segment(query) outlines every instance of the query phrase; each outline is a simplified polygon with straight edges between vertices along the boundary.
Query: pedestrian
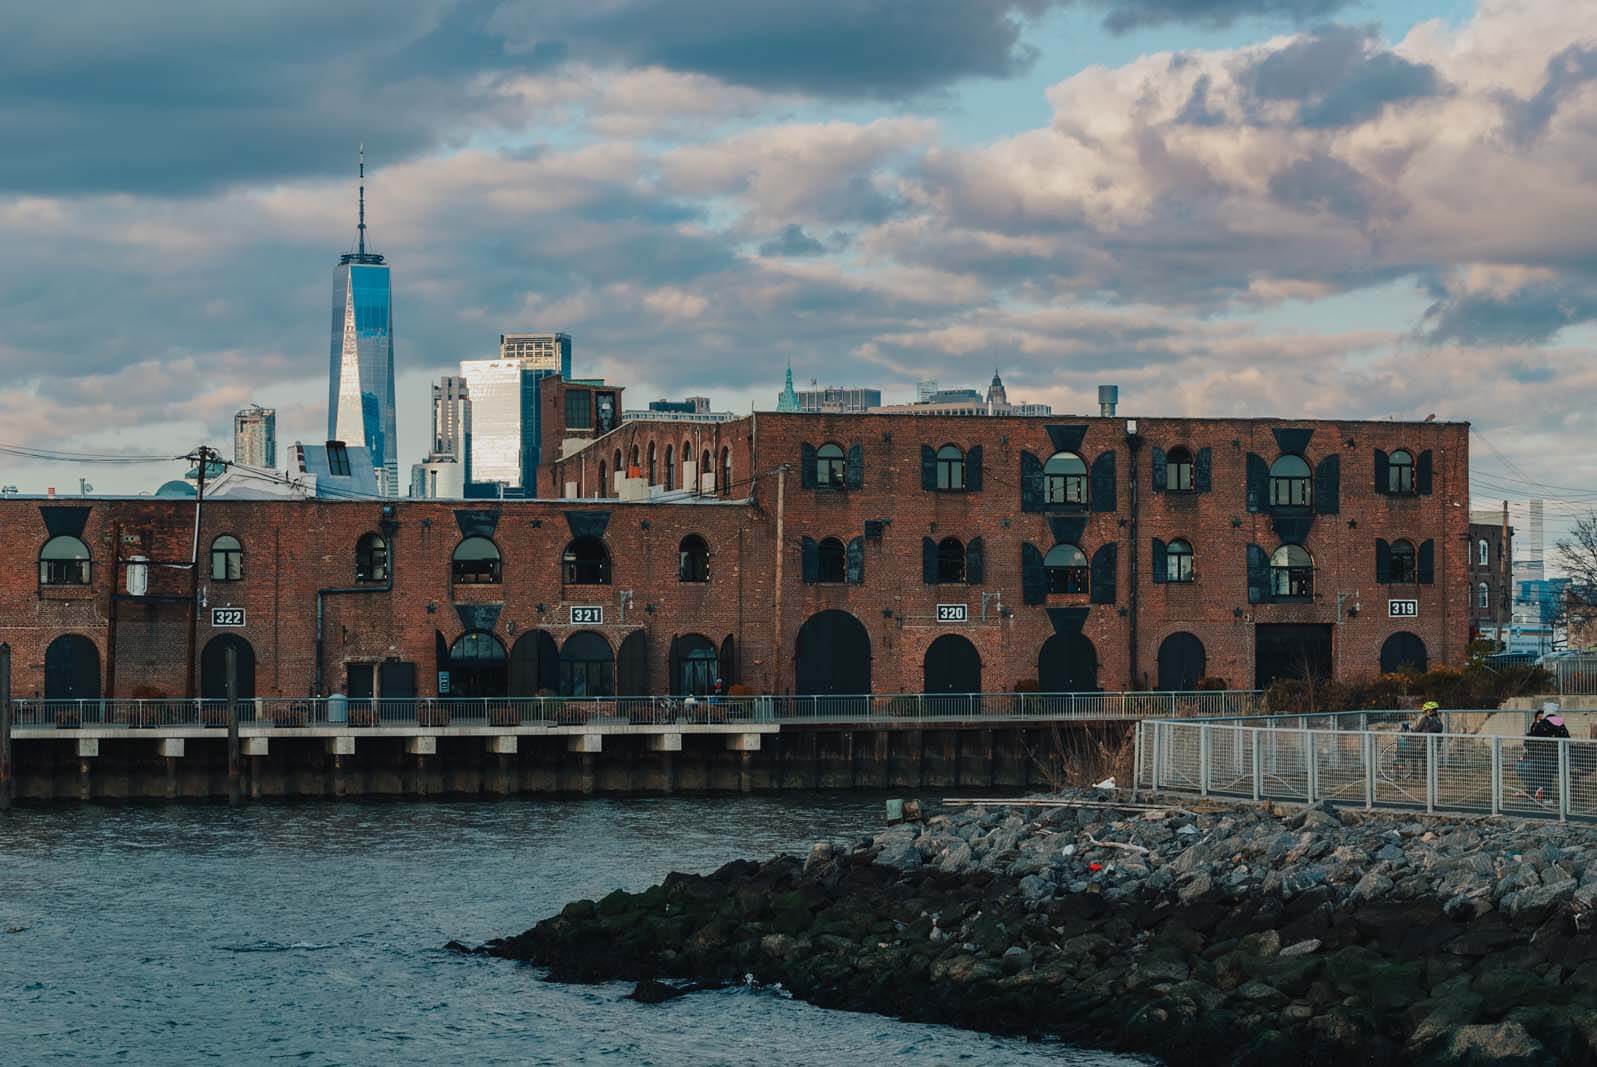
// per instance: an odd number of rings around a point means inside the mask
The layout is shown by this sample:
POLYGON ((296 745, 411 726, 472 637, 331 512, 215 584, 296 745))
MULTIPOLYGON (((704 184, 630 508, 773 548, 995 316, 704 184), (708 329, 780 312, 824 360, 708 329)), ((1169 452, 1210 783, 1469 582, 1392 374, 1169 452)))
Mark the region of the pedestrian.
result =
POLYGON ((1538 739, 1525 741, 1525 746, 1532 776, 1536 786, 1534 796, 1538 802, 1543 801, 1548 790, 1552 787, 1557 771, 1557 739, 1570 737, 1563 719, 1555 707, 1551 715, 1537 711, 1527 737, 1538 739))
MULTIPOLYGON (((1413 778, 1417 776, 1426 759, 1427 744, 1423 738, 1410 736, 1400 740, 1400 757, 1405 765, 1405 777, 1413 778)), ((1404 728, 1409 734, 1443 733, 1444 729, 1439 713, 1439 704, 1434 701, 1427 701, 1422 706, 1420 716, 1411 727, 1405 723, 1404 728)))

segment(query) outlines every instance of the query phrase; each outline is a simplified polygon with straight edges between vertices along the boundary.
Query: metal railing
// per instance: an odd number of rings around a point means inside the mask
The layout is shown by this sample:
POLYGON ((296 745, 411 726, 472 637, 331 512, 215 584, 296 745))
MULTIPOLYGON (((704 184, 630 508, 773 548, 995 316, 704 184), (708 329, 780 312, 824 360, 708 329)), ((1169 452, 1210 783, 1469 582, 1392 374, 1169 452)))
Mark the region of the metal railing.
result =
MULTIPOLYGON (((919 694, 693 697, 344 698, 249 698, 238 701, 240 727, 514 727, 597 725, 712 725, 737 723, 838 724, 989 721, 1125 721, 1156 717, 1254 715, 1263 709, 1262 695, 1254 690, 1192 692, 919 694)), ((15 700, 14 725, 19 728, 86 728, 227 727, 228 711, 225 699, 115 699, 91 700, 15 700)))
POLYGON ((1146 720, 1137 724, 1134 780, 1137 789, 1231 798, 1311 803, 1322 800, 1358 806, 1470 815, 1514 815, 1597 820, 1597 740, 1538 738, 1491 731, 1489 724, 1512 724, 1522 713, 1481 710, 1447 713, 1443 733, 1404 732, 1398 725, 1413 719, 1414 712, 1371 712, 1205 720, 1146 720))

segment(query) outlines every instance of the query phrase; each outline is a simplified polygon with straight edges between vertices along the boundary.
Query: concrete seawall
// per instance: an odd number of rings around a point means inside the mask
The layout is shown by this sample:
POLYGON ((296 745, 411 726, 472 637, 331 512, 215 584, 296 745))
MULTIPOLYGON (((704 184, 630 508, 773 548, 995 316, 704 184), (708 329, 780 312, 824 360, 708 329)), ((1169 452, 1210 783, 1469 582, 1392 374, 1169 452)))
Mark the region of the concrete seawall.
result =
MULTIPOLYGON (((373 733, 298 737, 295 730, 243 738, 239 787, 244 799, 360 796, 429 797, 453 795, 565 794, 569 795, 921 788, 1021 788, 1048 784, 1046 769, 1064 734, 1129 731, 1129 724, 1002 726, 956 724, 934 728, 878 728, 782 725, 781 729, 596 733, 543 731, 511 733, 373 733)), ((226 733, 196 729, 180 737, 157 737, 123 729, 92 737, 33 738, 15 743, 15 798, 26 801, 227 798, 229 786, 226 733)))

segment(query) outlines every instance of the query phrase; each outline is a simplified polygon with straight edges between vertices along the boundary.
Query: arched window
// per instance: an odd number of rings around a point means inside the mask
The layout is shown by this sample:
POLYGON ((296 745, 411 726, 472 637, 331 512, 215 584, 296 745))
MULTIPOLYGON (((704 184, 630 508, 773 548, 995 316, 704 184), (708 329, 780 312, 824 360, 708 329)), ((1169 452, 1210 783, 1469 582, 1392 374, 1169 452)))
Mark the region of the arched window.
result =
MULTIPOLYGON (((618 448, 614 451, 613 462, 613 470, 617 478, 624 476, 623 457, 621 450, 618 448)), ((606 485, 606 495, 609 495, 609 491, 613 487, 606 485)))
POLYGON ((696 534, 688 534, 681 542, 679 548, 679 581, 703 583, 709 581, 709 555, 707 545, 703 538, 696 534))
POLYGON ((1479 609, 1485 610, 1491 608, 1491 597, 1489 584, 1485 582, 1480 582, 1477 588, 1477 605, 1479 609))
POLYGON ((388 574, 388 550, 385 540, 377 533, 367 533, 361 537, 357 543, 356 556, 356 582, 377 582, 386 581, 388 574))
POLYGON ((599 462, 599 481, 598 490, 596 495, 601 497, 608 496, 608 473, 606 463, 602 458, 599 462))
POLYGON ((820 583, 843 583, 846 579, 846 550, 842 541, 834 537, 829 537, 821 540, 817 546, 817 573, 816 581, 820 583))
POLYGON ((647 454, 647 459, 648 465, 647 472, 648 484, 651 485, 657 484, 657 459, 655 442, 651 440, 648 445, 647 454))
POLYGON ((1193 549, 1189 542, 1177 539, 1170 542, 1166 547, 1166 581, 1172 583, 1188 583, 1194 581, 1194 556, 1193 549))
POLYGON ((627 477, 632 477, 632 469, 640 467, 640 452, 638 444, 633 444, 631 448, 630 461, 627 473, 627 477))
POLYGON ((1415 493, 1415 465, 1412 455, 1404 450, 1393 451, 1388 460, 1388 489, 1391 494, 1406 495, 1415 493))
POLYGON ((220 535, 213 540, 210 551, 210 578, 216 582, 237 581, 242 578, 242 545, 238 539, 230 535, 220 535))
POLYGON ((712 475, 712 484, 709 491, 714 491, 713 477, 714 471, 711 452, 707 449, 702 452, 701 465, 699 470, 700 480, 700 488, 703 489, 703 479, 705 475, 712 475))
POLYGON ((821 488, 842 489, 845 484, 845 453, 840 445, 833 443, 825 443, 816 450, 816 485, 821 488))
POLYGON ((607 548, 599 538, 584 535, 575 539, 567 545, 562 557, 563 569, 563 581, 567 584, 602 585, 611 583, 611 561, 607 548))
POLYGON ((1050 457, 1043 469, 1044 503, 1052 505, 1086 505, 1088 500, 1087 491, 1087 466, 1080 456, 1069 452, 1059 452, 1050 457))
POLYGON ((581 631, 570 636, 560 650, 561 692, 564 696, 582 697, 606 697, 615 695, 615 664, 611 647, 602 635, 591 631, 581 631))
POLYGON ((936 452, 936 486, 938 490, 949 491, 956 491, 965 489, 965 466, 963 453, 959 447, 953 444, 945 444, 936 452))
POLYGON ((679 452, 679 457, 682 468, 681 488, 690 491, 695 491, 698 485, 693 472, 694 455, 691 441, 684 440, 679 452))
POLYGON ((678 695, 708 695, 714 693, 716 680, 720 677, 718 653, 714 644, 707 638, 698 634, 687 634, 673 639, 671 654, 671 693, 678 695))
POLYGON ((950 537, 939 542, 937 552, 937 577, 939 583, 963 583, 966 577, 966 557, 964 544, 958 538, 950 537))
POLYGON ((496 545, 486 537, 472 536, 462 540, 454 551, 452 564, 453 582, 460 584, 498 584, 501 580, 501 557, 496 545))
POLYGON ((732 487, 732 474, 730 448, 723 445, 720 456, 720 472, 718 486, 723 496, 730 496, 732 487))
POLYGON ((1484 567, 1489 566, 1490 562, 1490 547, 1489 542, 1485 539, 1480 539, 1477 545, 1478 561, 1478 565, 1484 567))
POLYGON ((665 476, 664 487, 667 491, 673 490, 675 481, 674 474, 674 453, 672 445, 667 445, 664 452, 664 472, 665 476))
POLYGON ((450 646, 447 664, 450 696, 467 697, 501 697, 507 695, 508 683, 507 656, 504 647, 495 635, 485 631, 476 630, 466 632, 450 646))
POLYGON ((1084 594, 1088 592, 1089 573, 1087 556, 1080 548, 1072 544, 1057 544, 1043 557, 1047 580, 1047 591, 1051 593, 1084 594))
POLYGON ((1309 464, 1300 456, 1290 454, 1281 456, 1272 464, 1269 474, 1270 507, 1275 508, 1307 508, 1311 502, 1311 474, 1309 464))
POLYGON ((1297 545, 1283 545, 1271 556, 1272 595, 1278 598, 1308 598, 1313 596, 1314 571, 1312 559, 1306 549, 1297 545))
POLYGON ((91 576, 91 558, 88 548, 81 539, 69 535, 61 535, 50 539, 40 551, 40 584, 54 586, 89 585, 91 576))
POLYGON ((1389 572, 1389 580, 1394 583, 1413 583, 1416 579, 1416 560, 1415 549, 1412 543, 1406 540, 1397 540, 1390 545, 1389 572))
POLYGON ((1191 452, 1182 446, 1169 450, 1166 457, 1165 478, 1165 490, 1171 492, 1190 492, 1193 488, 1193 458, 1191 452))

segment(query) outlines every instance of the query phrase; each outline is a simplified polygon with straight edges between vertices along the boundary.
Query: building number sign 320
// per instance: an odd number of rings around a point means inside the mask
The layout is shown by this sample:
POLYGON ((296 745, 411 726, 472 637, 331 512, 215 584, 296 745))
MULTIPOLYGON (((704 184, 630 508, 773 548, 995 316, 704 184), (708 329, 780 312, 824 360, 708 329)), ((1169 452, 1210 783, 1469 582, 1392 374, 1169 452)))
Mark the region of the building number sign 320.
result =
POLYGON ((937 604, 936 609, 936 617, 938 622, 967 622, 968 614, 967 604, 937 604))
POLYGON ((570 624, 575 625, 603 625, 603 606, 570 606, 570 624))
POLYGON ((240 628, 246 626, 246 620, 245 608, 212 608, 211 615, 211 627, 221 627, 240 628))

